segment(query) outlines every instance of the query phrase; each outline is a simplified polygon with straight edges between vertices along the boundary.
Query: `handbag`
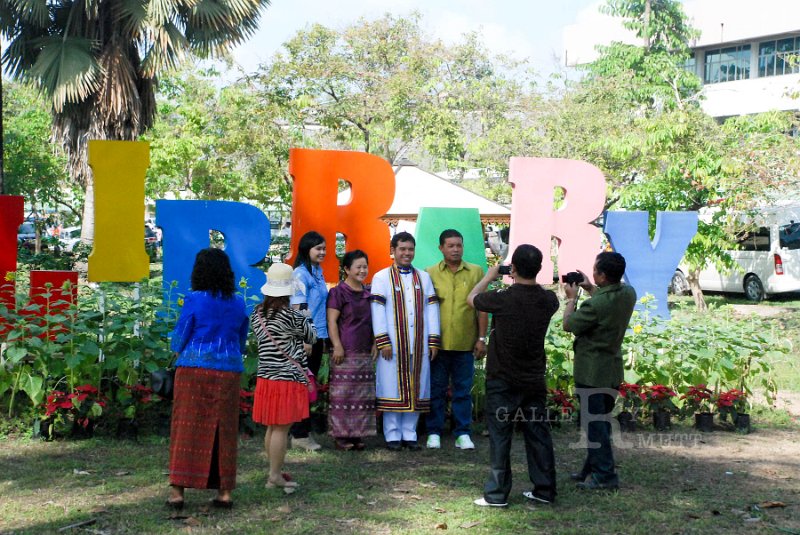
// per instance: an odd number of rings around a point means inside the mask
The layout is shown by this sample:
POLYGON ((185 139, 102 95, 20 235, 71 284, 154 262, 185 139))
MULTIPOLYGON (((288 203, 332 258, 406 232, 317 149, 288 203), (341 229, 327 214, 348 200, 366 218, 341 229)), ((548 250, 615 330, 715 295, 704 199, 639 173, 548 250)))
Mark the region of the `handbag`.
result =
POLYGON ((173 399, 174 389, 175 367, 168 367, 154 370, 150 375, 150 384, 154 393, 165 399, 173 399))
POLYGON ((262 314, 258 310, 256 314, 259 319, 262 328, 271 341, 281 353, 301 371, 306 377, 308 381, 308 395, 309 403, 313 403, 317 401, 318 397, 318 386, 314 374, 310 369, 304 368, 293 358, 287 354, 274 338, 268 328, 262 314))

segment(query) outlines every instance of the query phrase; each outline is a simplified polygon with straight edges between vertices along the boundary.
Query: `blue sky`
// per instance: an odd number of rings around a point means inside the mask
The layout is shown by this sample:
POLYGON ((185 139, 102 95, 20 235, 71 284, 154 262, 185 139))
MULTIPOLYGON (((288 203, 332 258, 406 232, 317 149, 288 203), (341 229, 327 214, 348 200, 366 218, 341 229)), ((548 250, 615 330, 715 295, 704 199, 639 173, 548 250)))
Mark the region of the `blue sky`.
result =
POLYGON ((269 59, 297 31, 315 23, 321 23, 333 28, 342 28, 361 18, 375 19, 387 12, 397 15, 405 15, 418 10, 423 16, 423 25, 427 32, 449 43, 455 42, 466 32, 479 30, 485 44, 495 53, 508 53, 519 59, 528 58, 539 73, 545 75, 555 71, 559 61, 563 64, 562 28, 575 22, 581 12, 597 10, 600 0, 347 0, 272 0, 272 5, 264 12, 258 33, 246 43, 234 51, 235 60, 248 72, 255 70, 259 62, 269 59))

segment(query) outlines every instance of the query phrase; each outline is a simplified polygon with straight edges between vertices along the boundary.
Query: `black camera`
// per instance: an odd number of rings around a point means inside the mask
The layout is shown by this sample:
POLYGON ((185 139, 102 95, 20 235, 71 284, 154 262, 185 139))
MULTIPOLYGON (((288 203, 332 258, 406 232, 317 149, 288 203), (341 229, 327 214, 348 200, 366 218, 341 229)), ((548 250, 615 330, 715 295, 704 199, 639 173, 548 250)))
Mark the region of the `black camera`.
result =
POLYGON ((566 284, 581 284, 584 280, 583 276, 578 272, 569 272, 562 276, 562 282, 566 284))
POLYGON ((510 275, 511 273, 511 266, 509 265, 501 265, 499 268, 499 274, 502 275, 510 275))

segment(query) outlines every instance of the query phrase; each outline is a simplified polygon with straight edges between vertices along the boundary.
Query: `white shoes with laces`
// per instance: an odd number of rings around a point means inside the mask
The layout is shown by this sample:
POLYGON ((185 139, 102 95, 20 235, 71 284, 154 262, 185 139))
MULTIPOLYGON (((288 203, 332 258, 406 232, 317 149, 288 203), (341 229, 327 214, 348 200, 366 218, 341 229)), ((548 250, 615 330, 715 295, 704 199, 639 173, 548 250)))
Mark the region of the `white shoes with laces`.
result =
POLYGON ((474 450, 475 446, 469 436, 465 434, 458 437, 455 442, 455 446, 457 449, 468 450, 474 450))
POLYGON ((427 449, 441 449, 441 444, 440 435, 436 434, 429 434, 427 440, 427 449))

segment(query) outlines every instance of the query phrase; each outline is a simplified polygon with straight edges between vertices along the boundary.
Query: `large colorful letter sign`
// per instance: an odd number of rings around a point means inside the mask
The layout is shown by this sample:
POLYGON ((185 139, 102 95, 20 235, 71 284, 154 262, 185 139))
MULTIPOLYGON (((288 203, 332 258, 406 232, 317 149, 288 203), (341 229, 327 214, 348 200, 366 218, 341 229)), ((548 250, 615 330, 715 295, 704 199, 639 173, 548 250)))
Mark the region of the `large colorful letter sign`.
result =
POLYGON ((437 208, 425 207, 420 209, 416 227, 416 252, 414 264, 422 270, 442 260, 442 254, 438 248, 441 231, 451 228, 459 231, 463 235, 464 249, 463 259, 468 262, 479 265, 485 271, 487 266, 482 227, 478 208, 437 208))
POLYGON ((286 261, 290 263, 298 249, 298 243, 303 234, 312 230, 319 232, 326 240, 328 253, 323 263, 324 278, 330 282, 339 281, 339 264, 334 252, 336 233, 341 231, 345 236, 347 250, 360 249, 368 254, 370 261, 370 275, 390 265, 389 251, 390 233, 387 224, 379 219, 391 208, 395 190, 395 177, 392 168, 387 161, 377 156, 361 152, 300 149, 291 149, 288 171, 294 178, 291 250, 293 255, 286 261), (339 179, 349 182, 351 187, 351 198, 348 204, 337 207, 338 183, 339 179))
MULTIPOLYGON (((261 297, 260 290, 266 279, 265 271, 253 266, 263 261, 268 253, 271 237, 269 221, 266 215, 255 206, 233 201, 178 201, 158 200, 156 204, 156 224, 163 230, 164 268, 163 276, 165 300, 176 301, 179 294, 187 294, 190 288, 191 274, 196 254, 210 245, 209 231, 215 230, 223 234, 225 241, 225 250, 229 257, 237 284, 243 276, 247 281, 247 295, 261 297), (177 287, 172 286, 173 281, 177 282, 177 287)), ((247 299, 248 307, 252 307, 255 301, 247 299)))
POLYGON ((95 226, 93 251, 89 257, 88 276, 89 281, 135 282, 149 276, 149 258, 144 247, 144 192, 145 174, 149 164, 149 142, 103 141, 91 140, 88 146, 88 161, 93 170, 94 182, 95 226))
POLYGON ((18 230, 24 219, 24 198, 20 196, 0 196, 0 305, 4 305, 10 309, 15 307, 15 289, 14 274, 17 268, 17 236, 18 230))
POLYGON ((615 212, 606 212, 604 228, 614 249, 626 258, 626 281, 636 289, 637 295, 641 297, 648 293, 655 297, 656 308, 654 314, 668 320, 670 316, 667 304, 667 290, 676 268, 684 254, 687 246, 697 232, 698 221, 696 212, 658 212, 656 216, 656 226, 654 239, 652 244, 649 237, 648 213, 639 211, 633 212, 615 212))
POLYGON ((604 206, 606 182, 603 174, 597 167, 582 161, 559 159, 512 157, 510 161, 509 180, 513 187, 511 220, 510 255, 521 243, 531 243, 543 252, 543 263, 537 281, 542 284, 552 283, 553 265, 551 258, 551 238, 555 236, 559 240, 558 259, 559 273, 565 273, 579 269, 590 275, 594 259, 600 251, 601 238, 600 229, 592 224, 602 212, 604 206), (554 192, 558 186, 565 190, 564 207, 553 212, 554 192))

